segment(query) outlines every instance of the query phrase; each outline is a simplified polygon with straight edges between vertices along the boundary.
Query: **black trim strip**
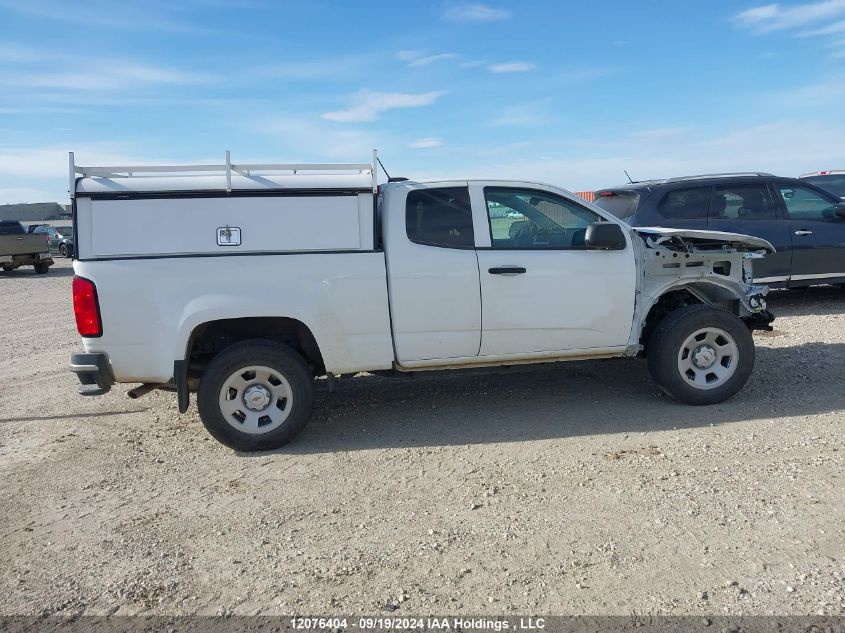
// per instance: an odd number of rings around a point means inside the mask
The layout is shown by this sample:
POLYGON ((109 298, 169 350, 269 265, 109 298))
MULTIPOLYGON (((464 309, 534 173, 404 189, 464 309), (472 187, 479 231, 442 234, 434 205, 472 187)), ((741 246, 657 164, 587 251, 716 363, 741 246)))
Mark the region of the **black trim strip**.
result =
POLYGON ((187 412, 190 401, 189 396, 187 364, 186 360, 176 360, 174 363, 174 383, 176 387, 178 408, 180 414, 187 412))
POLYGON ((95 200, 126 200, 149 199, 231 198, 250 197, 300 197, 311 196, 320 197, 343 196, 357 196, 361 194, 372 193, 372 189, 315 189, 242 190, 234 190, 230 192, 219 190, 181 190, 140 192, 136 191, 110 192, 77 192, 75 197, 83 197, 95 200))
POLYGON ((97 257, 77 260, 82 262, 163 259, 176 259, 244 256, 276 256, 299 255, 321 255, 373 253, 383 253, 382 249, 365 250, 355 249, 353 250, 289 251, 232 252, 230 251, 219 253, 163 254, 97 257))

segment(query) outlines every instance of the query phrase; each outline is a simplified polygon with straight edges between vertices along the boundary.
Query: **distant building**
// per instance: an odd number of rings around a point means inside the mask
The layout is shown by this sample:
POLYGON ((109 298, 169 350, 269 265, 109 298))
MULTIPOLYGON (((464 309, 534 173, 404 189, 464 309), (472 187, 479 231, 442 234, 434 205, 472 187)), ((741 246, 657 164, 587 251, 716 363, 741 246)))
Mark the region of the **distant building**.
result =
POLYGON ((590 202, 595 202, 595 193, 591 191, 582 191, 580 192, 576 192, 576 195, 590 202))
POLYGON ((69 205, 64 205, 54 202, 46 202, 44 203, 29 203, 0 205, 0 220, 18 220, 26 222, 42 221, 71 220, 71 211, 69 205))

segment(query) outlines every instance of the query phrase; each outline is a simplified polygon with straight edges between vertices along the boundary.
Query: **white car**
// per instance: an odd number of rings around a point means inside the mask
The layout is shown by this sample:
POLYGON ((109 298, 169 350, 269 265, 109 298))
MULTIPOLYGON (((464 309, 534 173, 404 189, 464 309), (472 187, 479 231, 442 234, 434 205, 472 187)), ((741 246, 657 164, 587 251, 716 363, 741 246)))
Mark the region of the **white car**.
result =
POLYGON ((754 364, 753 328, 767 328, 772 318, 765 308, 766 287, 751 284, 751 260, 773 250, 766 240, 729 233, 631 227, 577 196, 555 186, 523 181, 484 180, 404 181, 377 186, 375 163, 351 165, 232 165, 204 166, 71 168, 77 242, 73 286, 74 309, 85 352, 72 354, 71 367, 88 390, 101 394, 115 383, 142 383, 129 396, 157 388, 175 390, 181 412, 189 407, 189 393, 195 391, 201 420, 216 439, 239 450, 274 449, 291 440, 307 423, 312 405, 314 377, 362 372, 403 372, 645 355, 654 381, 673 398, 692 404, 714 404, 734 395, 747 380, 754 364))
POLYGON ((798 177, 838 196, 845 200, 845 170, 824 170, 820 171, 803 174, 798 177))

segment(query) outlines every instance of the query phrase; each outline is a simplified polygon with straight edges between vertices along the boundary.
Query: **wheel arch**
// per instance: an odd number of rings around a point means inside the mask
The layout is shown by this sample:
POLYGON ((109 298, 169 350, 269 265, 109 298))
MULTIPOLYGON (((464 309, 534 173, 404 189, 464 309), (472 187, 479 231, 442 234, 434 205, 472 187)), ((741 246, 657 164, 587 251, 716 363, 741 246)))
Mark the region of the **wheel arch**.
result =
POLYGON ((314 334, 308 326, 298 319, 274 316, 268 317, 251 316, 212 320, 196 325, 191 331, 186 345, 184 357, 186 361, 188 377, 195 378, 201 375, 210 360, 223 350, 233 344, 252 339, 266 339, 281 343, 292 348, 302 356, 314 375, 323 375, 326 370, 324 359, 314 334))
POLYGON ((642 306, 640 312, 643 316, 639 320, 639 330, 636 334, 636 340, 643 349, 647 348, 648 341, 657 324, 669 313, 683 306, 697 304, 708 304, 723 308, 735 314, 739 312, 739 300, 734 289, 730 285, 708 280, 670 284, 651 297, 650 301, 642 306))

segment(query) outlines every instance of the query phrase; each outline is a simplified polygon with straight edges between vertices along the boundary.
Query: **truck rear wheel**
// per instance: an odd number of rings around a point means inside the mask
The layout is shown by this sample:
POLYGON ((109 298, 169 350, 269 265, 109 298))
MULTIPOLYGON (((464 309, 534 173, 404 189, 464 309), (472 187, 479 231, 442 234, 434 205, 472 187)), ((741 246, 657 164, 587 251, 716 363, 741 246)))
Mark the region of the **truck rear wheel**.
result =
POLYGON ((702 405, 719 403, 735 395, 746 383, 753 369, 755 350, 751 332, 739 318, 726 310, 709 305, 696 304, 680 308, 668 314, 657 326, 648 343, 648 366, 653 379, 673 399, 692 405, 702 405))
POLYGON ((44 274, 48 272, 49 268, 49 264, 43 263, 36 263, 34 266, 35 272, 38 274, 44 274))
POLYGON ((232 345, 213 358, 201 380, 198 393, 198 408, 202 422, 211 435, 220 442, 236 450, 248 452, 276 449, 288 443, 305 427, 310 418, 313 399, 313 378, 303 359, 292 349, 272 341, 262 340, 252 340, 232 345))

